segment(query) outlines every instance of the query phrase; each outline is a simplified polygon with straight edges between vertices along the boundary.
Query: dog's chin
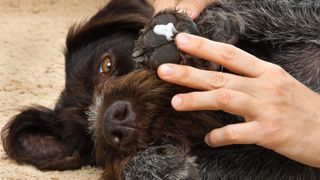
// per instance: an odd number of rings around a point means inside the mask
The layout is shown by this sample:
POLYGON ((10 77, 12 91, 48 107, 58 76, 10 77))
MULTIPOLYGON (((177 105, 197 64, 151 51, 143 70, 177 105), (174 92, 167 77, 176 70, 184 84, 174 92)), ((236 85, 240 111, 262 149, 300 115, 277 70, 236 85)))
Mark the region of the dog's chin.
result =
MULTIPOLYGON (((114 149, 123 155, 132 155, 145 149, 152 146, 157 146, 166 144, 170 144, 175 143, 173 144, 179 145, 178 144, 183 147, 181 144, 183 144, 180 135, 179 137, 174 135, 174 134, 167 133, 160 129, 144 130, 134 128, 130 127, 125 127, 133 130, 131 134, 129 135, 131 136, 130 140, 123 139, 116 137, 115 137, 111 139, 109 138, 105 138, 106 143, 114 149)), ((152 126, 151 124, 148 125, 152 126)), ((183 140, 186 141, 186 139, 183 140)))
POLYGON ((134 153, 140 151, 141 149, 131 143, 125 143, 121 142, 117 147, 115 147, 118 151, 123 153, 126 154, 131 153, 129 154, 134 153))

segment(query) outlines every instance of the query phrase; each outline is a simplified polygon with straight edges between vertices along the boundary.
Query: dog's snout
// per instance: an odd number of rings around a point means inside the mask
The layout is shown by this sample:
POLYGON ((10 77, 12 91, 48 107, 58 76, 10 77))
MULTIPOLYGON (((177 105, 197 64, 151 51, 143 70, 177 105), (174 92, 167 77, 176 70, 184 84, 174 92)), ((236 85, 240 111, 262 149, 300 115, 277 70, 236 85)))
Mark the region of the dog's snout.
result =
POLYGON ((105 115, 106 115, 107 120, 113 122, 117 124, 125 123, 134 120, 135 116, 134 111, 133 113, 131 105, 129 102, 125 101, 116 101, 108 108, 105 115))
POLYGON ((127 101, 116 101, 105 111, 104 118, 104 127, 105 125, 104 131, 104 135, 109 144, 113 146, 114 147, 121 148, 120 146, 125 144, 131 141, 133 137, 134 128, 133 128, 135 121, 134 123, 136 116, 134 111, 133 111, 131 103, 127 101))

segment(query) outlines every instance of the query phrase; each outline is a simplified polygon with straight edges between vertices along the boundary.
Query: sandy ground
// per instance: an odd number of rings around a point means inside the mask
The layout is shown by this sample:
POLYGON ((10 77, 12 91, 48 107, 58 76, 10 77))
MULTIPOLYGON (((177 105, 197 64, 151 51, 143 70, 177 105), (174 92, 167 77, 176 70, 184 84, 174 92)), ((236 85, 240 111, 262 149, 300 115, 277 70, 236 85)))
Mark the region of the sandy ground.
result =
MULTIPOLYGON (((105 0, 6 0, 0 0, 0 128, 7 122, 9 118, 15 114, 20 107, 38 103, 52 108, 64 84, 64 59, 62 53, 66 34, 68 29, 74 22, 78 22, 93 15, 93 13, 107 1, 105 0)), ((17 165, 14 161, 8 160, 1 145, 0 150, 0 179, 48 179, 52 180, 63 179, 96 179, 100 176, 101 170, 88 167, 76 171, 56 172, 40 172, 33 167, 28 165, 17 165)))

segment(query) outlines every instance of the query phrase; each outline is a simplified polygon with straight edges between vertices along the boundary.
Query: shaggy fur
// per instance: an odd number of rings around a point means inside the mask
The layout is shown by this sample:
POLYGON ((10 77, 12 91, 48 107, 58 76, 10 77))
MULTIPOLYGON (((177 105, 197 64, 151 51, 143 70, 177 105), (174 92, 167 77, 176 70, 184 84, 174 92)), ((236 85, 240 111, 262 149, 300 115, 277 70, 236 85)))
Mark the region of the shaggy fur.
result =
MULTIPOLYGON (((256 179, 320 179, 319 169, 306 166, 288 159, 269 150, 252 145, 236 145, 212 149, 203 144, 203 137, 212 129, 239 122, 239 117, 218 111, 176 112, 171 108, 170 101, 173 95, 179 92, 190 92, 190 89, 161 81, 151 67, 152 59, 147 60, 143 65, 137 65, 131 56, 141 28, 147 25, 153 14, 151 6, 145 0, 113 0, 86 23, 74 26, 68 33, 65 55, 66 75, 66 85, 54 109, 39 106, 26 108, 10 120, 1 133, 4 148, 9 157, 20 163, 29 163, 42 170, 58 170, 77 169, 84 165, 100 166, 104 168, 103 179, 256 179)), ((320 3, 312 0, 297 1, 293 0, 235 0, 233 1, 213 4, 195 21, 202 36, 215 40, 233 44, 259 57, 280 65, 300 81, 315 91, 320 92, 320 50, 319 27, 320 3)), ((186 17, 178 15, 177 23, 189 22, 186 17)), ((195 67, 209 68, 201 63, 195 67)), ((177 14, 172 11, 167 11, 163 14, 177 14)), ((179 56, 186 56, 179 52, 179 56)))

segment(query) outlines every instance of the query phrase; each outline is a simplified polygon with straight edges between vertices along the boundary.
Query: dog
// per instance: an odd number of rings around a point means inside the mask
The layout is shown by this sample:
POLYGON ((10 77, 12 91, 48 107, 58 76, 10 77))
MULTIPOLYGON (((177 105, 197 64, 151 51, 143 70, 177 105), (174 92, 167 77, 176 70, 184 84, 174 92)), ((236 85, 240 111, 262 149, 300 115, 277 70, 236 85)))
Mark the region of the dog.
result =
POLYGON ((160 37, 150 33, 155 24, 172 22, 181 31, 197 34, 213 40, 232 44, 251 53, 260 58, 278 64, 300 81, 315 91, 320 92, 319 70, 320 46, 318 22, 320 3, 312 0, 297 1, 293 0, 255 0, 216 2, 207 8, 194 23, 184 15, 173 10, 167 10, 153 17, 153 8, 146 0, 112 0, 87 22, 73 26, 68 33, 66 42, 65 59, 66 84, 54 108, 50 109, 42 106, 27 107, 11 119, 2 130, 2 142, 7 155, 18 162, 31 164, 42 170, 68 170, 77 169, 85 165, 97 166, 105 168, 101 178, 110 180, 127 179, 320 179, 320 170, 293 161, 270 150, 253 145, 235 145, 218 148, 210 148, 203 143, 204 135, 213 129, 232 123, 243 122, 240 117, 220 111, 177 112, 169 105, 173 94, 193 91, 191 89, 164 82, 159 79, 155 72, 156 67, 165 62, 185 64, 204 69, 225 70, 182 53, 176 49, 173 41, 167 41, 160 37))

